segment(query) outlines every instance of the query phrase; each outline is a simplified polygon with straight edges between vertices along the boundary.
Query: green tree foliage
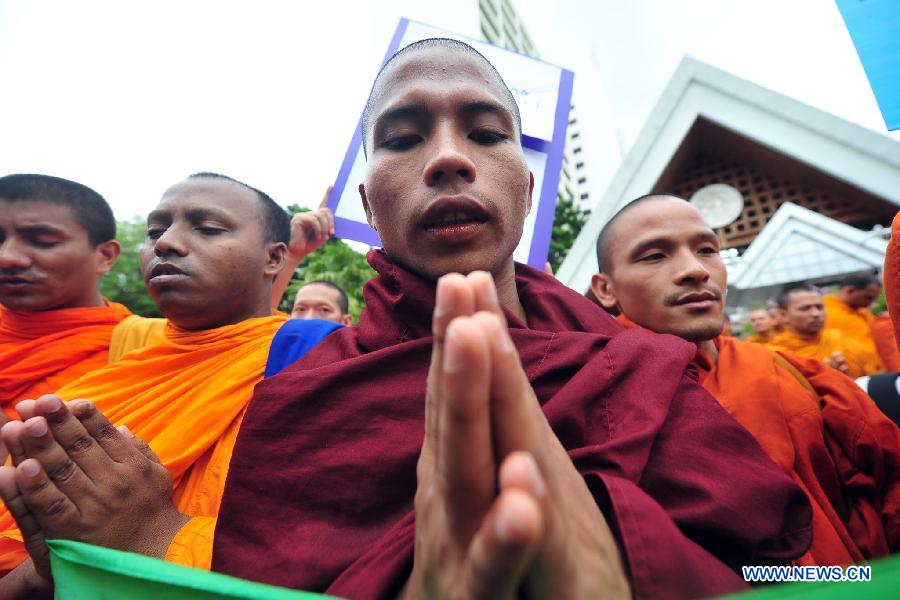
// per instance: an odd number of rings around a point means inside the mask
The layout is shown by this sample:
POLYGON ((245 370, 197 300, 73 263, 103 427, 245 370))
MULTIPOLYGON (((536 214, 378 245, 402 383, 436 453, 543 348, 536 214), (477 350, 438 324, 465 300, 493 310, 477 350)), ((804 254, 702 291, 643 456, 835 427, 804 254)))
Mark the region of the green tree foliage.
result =
MULTIPOLYGON (((357 252, 341 240, 331 239, 319 249, 311 254, 299 265, 279 306, 284 312, 290 312, 297 290, 307 283, 317 280, 325 280, 339 285, 348 295, 350 312, 356 321, 365 304, 362 292, 364 283, 374 276, 375 272, 368 264, 363 254, 357 252)), ((294 214, 308 210, 295 204, 288 207, 289 211, 294 214)))
POLYGON ((556 273, 585 223, 588 219, 583 212, 577 208, 571 196, 565 197, 560 195, 557 199, 548 260, 550 263, 554 273, 556 273))
POLYGON ((146 234, 146 219, 142 217, 135 217, 129 221, 118 221, 117 226, 117 239, 122 247, 122 251, 114 267, 103 279, 101 283, 102 294, 110 300, 123 304, 136 314, 147 317, 157 317, 161 316, 150 296, 140 273, 139 250, 144 241, 146 234))

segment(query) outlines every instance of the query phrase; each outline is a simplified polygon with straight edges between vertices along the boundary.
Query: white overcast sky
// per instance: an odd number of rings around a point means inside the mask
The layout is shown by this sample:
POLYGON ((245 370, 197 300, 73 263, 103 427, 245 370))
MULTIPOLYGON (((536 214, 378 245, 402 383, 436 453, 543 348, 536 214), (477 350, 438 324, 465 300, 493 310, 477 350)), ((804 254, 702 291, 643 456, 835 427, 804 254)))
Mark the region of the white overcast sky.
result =
MULTIPOLYGON (((167 186, 198 170, 219 171, 261 188, 283 204, 317 205, 325 187, 334 181, 370 85, 399 17, 408 17, 471 36, 478 36, 477 0, 283 1, 79 1, 0 0, 0 173, 42 172, 78 180, 97 189, 110 201, 119 219, 148 213, 167 186)), ((594 198, 604 189, 682 57, 686 54, 888 136, 873 96, 835 4, 829 0, 681 0, 677 2, 662 0, 513 0, 544 59, 574 70, 576 101, 594 198)))

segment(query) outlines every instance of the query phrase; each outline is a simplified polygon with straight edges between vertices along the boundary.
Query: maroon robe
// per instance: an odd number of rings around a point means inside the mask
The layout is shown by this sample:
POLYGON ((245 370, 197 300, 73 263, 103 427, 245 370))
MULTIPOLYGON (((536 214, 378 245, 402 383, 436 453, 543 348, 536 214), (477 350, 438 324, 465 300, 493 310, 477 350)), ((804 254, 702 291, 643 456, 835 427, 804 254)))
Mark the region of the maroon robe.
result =
MULTIPOLYGON (((538 270, 517 264, 516 286, 529 324, 506 312, 511 335, 546 417, 598 502, 619 544, 636 597, 696 597, 741 589, 745 585, 735 571, 743 564, 781 563, 803 553, 810 543, 811 510, 805 496, 762 451, 752 436, 732 419, 686 370, 697 347, 673 336, 656 335, 640 328, 626 331, 598 307, 538 270)), ((365 285, 366 308, 357 327, 335 331, 294 365, 258 385, 238 436, 215 535, 213 568, 239 577, 353 598, 392 598, 409 575, 413 557, 416 465, 424 434, 424 397, 430 357, 435 285, 395 265, 379 250, 368 255, 379 276, 365 285)))

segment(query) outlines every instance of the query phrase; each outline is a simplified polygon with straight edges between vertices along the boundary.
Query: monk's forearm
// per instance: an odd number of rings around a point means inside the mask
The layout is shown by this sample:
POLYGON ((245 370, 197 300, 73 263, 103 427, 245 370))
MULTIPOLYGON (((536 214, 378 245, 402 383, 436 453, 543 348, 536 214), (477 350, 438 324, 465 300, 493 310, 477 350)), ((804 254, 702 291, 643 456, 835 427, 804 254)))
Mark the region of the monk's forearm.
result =
POLYGON ((53 584, 36 573, 33 562, 29 559, 19 565, 0 580, 0 600, 26 599, 53 599, 53 584))

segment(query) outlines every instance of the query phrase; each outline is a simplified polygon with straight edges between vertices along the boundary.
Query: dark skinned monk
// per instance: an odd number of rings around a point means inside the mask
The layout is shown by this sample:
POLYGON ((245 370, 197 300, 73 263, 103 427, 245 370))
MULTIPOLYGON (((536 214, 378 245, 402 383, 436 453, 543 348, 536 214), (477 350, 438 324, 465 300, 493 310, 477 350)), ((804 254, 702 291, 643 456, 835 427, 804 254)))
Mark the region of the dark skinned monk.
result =
POLYGON ((808 552, 796 560, 802 565, 847 565, 887 554, 900 548, 900 433, 853 381, 815 359, 769 349, 721 335, 727 274, 719 253, 718 239, 691 204, 674 196, 656 195, 636 200, 616 214, 598 237, 599 274, 594 276, 591 288, 606 308, 619 307, 625 321, 661 333, 674 334, 698 345, 696 363, 703 386, 754 436, 774 461, 805 490, 813 507, 813 542, 808 552))
MULTIPOLYGON (((368 256, 379 276, 366 286, 366 308, 357 327, 336 331, 285 371, 258 385, 238 437, 215 533, 213 568, 243 577, 351 597, 442 597, 513 598, 522 590, 530 597, 691 597, 744 588, 735 571, 741 564, 782 562, 802 553, 809 543, 809 503, 750 437, 685 371, 695 351, 689 343, 639 330, 626 331, 585 299, 541 272, 512 262, 534 185, 523 156, 517 106, 499 75, 481 55, 459 41, 425 40, 400 51, 382 71, 373 88, 363 122, 369 168, 361 192, 370 223, 377 228, 385 248, 368 256)), ((44 475, 68 459, 59 443, 35 444, 22 438, 28 459, 0 476, 0 493, 21 508, 19 523, 31 531, 155 554, 164 546, 101 524, 114 519, 87 508, 82 485, 52 485, 44 475), (72 507, 51 518, 38 517, 53 499, 72 507), (41 463, 36 476, 27 475, 24 465, 41 463)), ((110 435, 96 412, 83 420, 67 412, 49 421, 54 434, 84 428, 83 436, 97 439, 98 456, 123 456, 133 497, 172 524, 182 519, 167 501, 163 477, 145 478, 155 468, 120 435, 110 435)), ((170 538, 174 527, 160 525, 155 534, 170 538)), ((114 499, 117 494, 100 486, 95 494, 114 499)))

